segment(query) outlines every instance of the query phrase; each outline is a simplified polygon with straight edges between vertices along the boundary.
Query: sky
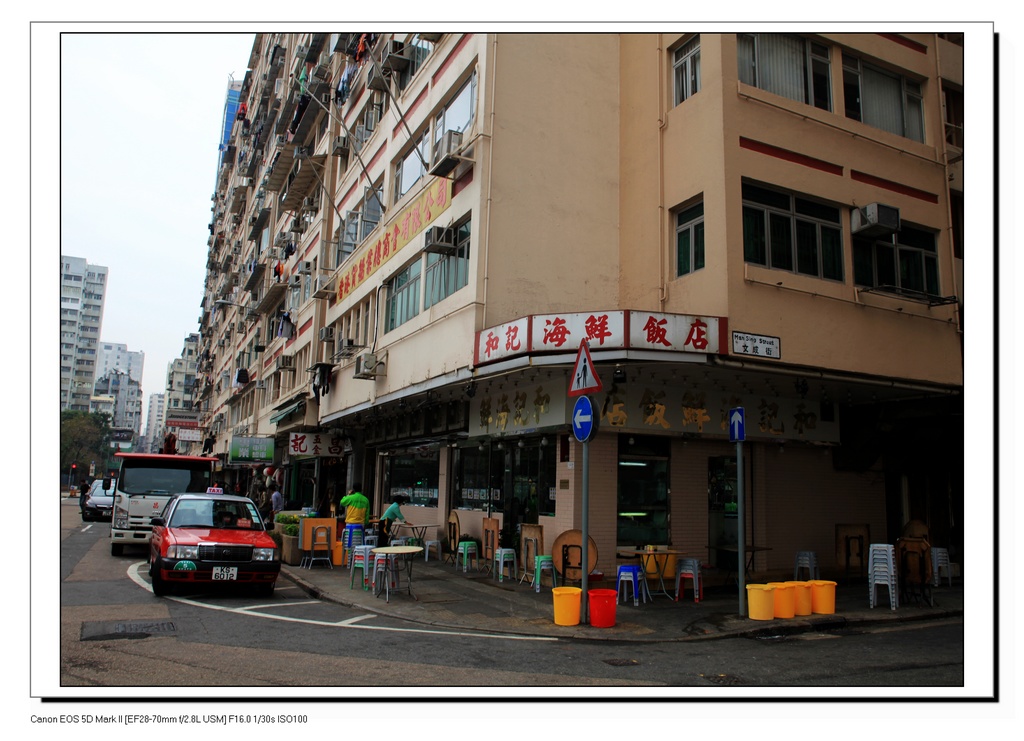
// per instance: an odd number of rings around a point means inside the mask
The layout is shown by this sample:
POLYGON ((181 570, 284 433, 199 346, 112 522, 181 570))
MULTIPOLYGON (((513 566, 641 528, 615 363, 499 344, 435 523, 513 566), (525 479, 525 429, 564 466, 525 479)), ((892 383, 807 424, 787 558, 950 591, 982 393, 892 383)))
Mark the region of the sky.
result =
POLYGON ((204 286, 213 193, 215 189, 223 111, 229 80, 244 78, 254 34, 146 33, 66 33, 60 39, 60 169, 60 252, 109 268, 100 341, 126 344, 128 350, 146 353, 142 384, 144 415, 151 395, 165 390, 167 363, 180 356, 185 336, 197 331, 204 286))

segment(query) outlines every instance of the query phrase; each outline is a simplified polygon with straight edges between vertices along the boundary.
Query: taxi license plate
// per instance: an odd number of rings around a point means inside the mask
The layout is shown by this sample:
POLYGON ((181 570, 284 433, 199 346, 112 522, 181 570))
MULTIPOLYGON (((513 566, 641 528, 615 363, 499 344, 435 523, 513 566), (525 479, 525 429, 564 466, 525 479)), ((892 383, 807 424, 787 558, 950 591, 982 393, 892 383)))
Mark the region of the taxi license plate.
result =
POLYGON ((212 579, 216 581, 237 580, 237 567, 213 567, 212 579))

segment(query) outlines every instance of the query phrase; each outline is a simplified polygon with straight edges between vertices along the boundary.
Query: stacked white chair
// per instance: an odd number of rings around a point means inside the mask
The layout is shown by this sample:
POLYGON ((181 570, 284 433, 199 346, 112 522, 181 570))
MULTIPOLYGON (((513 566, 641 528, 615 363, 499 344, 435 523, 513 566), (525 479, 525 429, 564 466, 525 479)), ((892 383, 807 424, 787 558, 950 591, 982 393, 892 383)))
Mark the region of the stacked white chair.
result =
POLYGON ((898 582, 894 546, 887 544, 871 544, 869 548, 868 571, 871 609, 876 606, 876 591, 879 586, 886 586, 889 592, 890 604, 891 609, 895 611, 898 606, 898 582))
POLYGON ((952 586, 952 571, 949 560, 948 549, 943 548, 931 547, 932 573, 932 582, 933 586, 937 587, 941 584, 940 568, 945 568, 949 585, 952 586))
POLYGON ((815 580, 820 579, 820 573, 817 562, 816 552, 812 551, 797 551, 794 564, 794 573, 793 580, 798 581, 800 569, 804 568, 807 569, 808 575, 807 580, 815 580))
POLYGON ((676 594, 675 599, 678 603, 682 588, 683 579, 690 578, 692 581, 694 592, 694 602, 700 602, 703 596, 703 587, 700 560, 695 558, 683 558, 678 560, 675 581, 675 588, 676 594))
POLYGON ((513 548, 499 548, 494 551, 494 563, 495 575, 499 581, 503 581, 503 577, 507 565, 510 571, 510 576, 514 581, 518 576, 517 571, 516 554, 513 548))

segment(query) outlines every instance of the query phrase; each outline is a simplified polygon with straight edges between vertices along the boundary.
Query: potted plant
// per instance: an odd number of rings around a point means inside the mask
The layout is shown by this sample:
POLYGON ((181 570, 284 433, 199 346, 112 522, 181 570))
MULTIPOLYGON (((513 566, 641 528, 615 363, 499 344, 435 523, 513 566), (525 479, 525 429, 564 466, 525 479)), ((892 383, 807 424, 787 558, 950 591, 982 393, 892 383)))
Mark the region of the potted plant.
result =
POLYGON ((274 526, 275 531, 282 531, 289 525, 299 525, 299 516, 292 514, 288 514, 280 513, 275 517, 274 526))
POLYGON ((290 565, 299 565, 301 560, 301 556, 298 543, 299 539, 299 524, 293 523, 282 524, 280 531, 282 546, 281 554, 283 563, 290 565))

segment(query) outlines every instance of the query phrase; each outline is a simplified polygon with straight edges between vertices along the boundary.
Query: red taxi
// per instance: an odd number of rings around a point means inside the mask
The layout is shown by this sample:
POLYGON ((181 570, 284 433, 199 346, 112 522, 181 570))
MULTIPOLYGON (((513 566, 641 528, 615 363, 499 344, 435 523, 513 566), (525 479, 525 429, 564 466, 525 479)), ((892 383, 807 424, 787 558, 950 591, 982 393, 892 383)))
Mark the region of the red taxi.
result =
POLYGON ((150 574, 154 595, 164 595, 172 585, 215 585, 242 584, 257 587, 262 595, 272 595, 280 569, 280 553, 274 541, 266 531, 256 505, 248 498, 220 493, 220 489, 212 489, 204 494, 181 494, 169 500, 160 518, 154 518, 150 547, 150 574))

